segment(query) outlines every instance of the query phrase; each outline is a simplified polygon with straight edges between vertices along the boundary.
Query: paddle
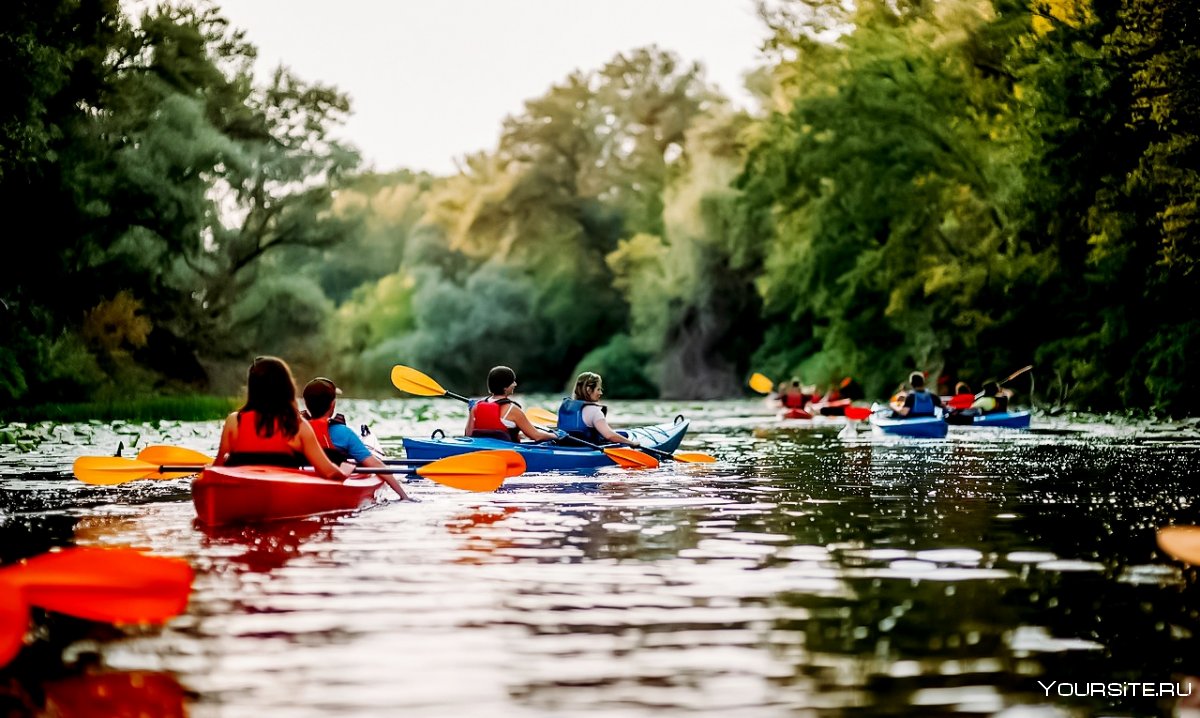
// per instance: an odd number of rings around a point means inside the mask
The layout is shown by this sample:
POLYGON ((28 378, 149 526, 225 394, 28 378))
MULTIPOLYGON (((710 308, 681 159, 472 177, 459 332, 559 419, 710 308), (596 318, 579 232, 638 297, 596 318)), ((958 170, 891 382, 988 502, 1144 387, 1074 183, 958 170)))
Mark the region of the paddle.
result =
POLYGON ((686 463, 712 463, 717 461, 716 457, 700 452, 667 452, 652 448, 646 447, 640 447, 639 450, 652 454, 664 459, 668 459, 686 463))
POLYGON ((538 407, 532 407, 525 411, 527 417, 533 422, 547 426, 557 426, 557 414, 545 409, 538 407))
POLYGON ((755 391, 762 394, 769 394, 774 391, 774 383, 771 379, 760 373, 756 373, 752 374, 749 380, 749 386, 755 391))
POLYGON ((562 438, 601 451, 623 468, 656 468, 659 464, 658 460, 639 449, 616 447, 602 447, 569 434, 562 438))
MULTIPOLYGON (((163 465, 188 464, 210 464, 213 459, 197 451, 180 447, 165 445, 155 445, 142 450, 136 458, 140 461, 163 465)), ((526 467, 524 459, 517 452, 502 450, 494 450, 506 460, 506 477, 512 477, 524 473, 526 467)), ((409 466, 428 465, 438 460, 432 459, 380 459, 390 466, 409 466)), ((195 473, 195 470, 184 473, 167 474, 157 473, 142 478, 156 479, 165 478, 177 478, 195 473)))
POLYGON ((1157 534, 1157 545, 1166 553, 1176 559, 1192 565, 1200 565, 1200 526, 1171 526, 1158 529, 1157 534))
MULTIPOLYGON (((470 404, 470 400, 463 396, 447 391, 434 380, 419 371, 403 365, 397 365, 392 368, 391 377, 393 385, 401 391, 421 396, 448 396, 470 404)), ((653 457, 633 449, 605 448, 576 439, 579 443, 601 451, 619 465, 626 468, 654 467, 659 464, 653 457)))
POLYGON ((870 408, 865 407, 846 406, 844 414, 846 418, 852 420, 863 420, 869 418, 872 412, 870 408))
POLYGON ((419 396, 448 396, 469 404, 471 400, 464 396, 447 391, 433 379, 419 371, 402 365, 395 365, 391 371, 391 382, 399 390, 419 396))
MULTIPOLYGON (((514 451, 497 450, 453 456, 413 468, 399 466, 391 467, 356 467, 355 473, 392 474, 416 474, 451 487, 474 491, 491 491, 499 487, 505 477, 524 471, 524 459, 514 451)), ((149 478, 154 479, 175 475, 184 476, 194 474, 206 468, 207 464, 160 465, 122 457, 82 456, 74 461, 73 472, 80 481, 95 485, 116 485, 149 478)))
MULTIPOLYGON (((997 386, 1001 386, 1024 373, 1029 371, 1035 366, 1031 364, 1017 370, 1004 379, 997 382, 997 386)), ((975 395, 975 399, 983 398, 984 392, 981 391, 975 395)))
POLYGON ((192 569, 184 559, 148 555, 134 549, 78 547, 42 555, 0 570, 0 665, 6 663, 20 648, 28 625, 30 605, 90 620, 114 623, 161 623, 183 611, 186 607, 193 577, 192 569))

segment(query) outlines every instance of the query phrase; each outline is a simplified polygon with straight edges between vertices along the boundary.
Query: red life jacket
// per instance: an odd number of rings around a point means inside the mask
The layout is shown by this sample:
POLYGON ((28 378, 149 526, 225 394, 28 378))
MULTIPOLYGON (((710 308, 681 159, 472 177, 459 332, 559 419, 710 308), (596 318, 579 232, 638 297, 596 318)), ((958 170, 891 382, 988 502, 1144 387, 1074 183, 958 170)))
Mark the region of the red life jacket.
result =
POLYGON ((329 432, 329 425, 334 424, 346 425, 345 415, 338 414, 328 419, 309 419, 309 424, 313 429, 319 444, 333 463, 340 464, 349 458, 348 454, 334 445, 329 432))
POLYGON ((950 409, 961 410, 970 408, 975 400, 975 396, 972 394, 963 393, 965 394, 956 394, 949 399, 948 405, 950 409))
POLYGON ((270 437, 261 437, 256 430, 257 414, 250 409, 239 413, 237 437, 230 448, 230 457, 226 464, 232 466, 251 464, 260 464, 290 466, 298 466, 304 463, 303 457, 295 452, 290 445, 290 437, 286 436, 278 425, 270 437))
POLYGON ((808 395, 801 393, 793 393, 785 392, 781 397, 782 405, 786 408, 791 408, 802 409, 808 403, 809 399, 808 395))
POLYGON ((472 437, 485 438, 493 438, 515 442, 519 442, 519 429, 515 427, 511 428, 504 425, 501 418, 502 406, 509 404, 520 406, 506 397, 496 401, 484 400, 476 402, 472 410, 474 421, 472 437))

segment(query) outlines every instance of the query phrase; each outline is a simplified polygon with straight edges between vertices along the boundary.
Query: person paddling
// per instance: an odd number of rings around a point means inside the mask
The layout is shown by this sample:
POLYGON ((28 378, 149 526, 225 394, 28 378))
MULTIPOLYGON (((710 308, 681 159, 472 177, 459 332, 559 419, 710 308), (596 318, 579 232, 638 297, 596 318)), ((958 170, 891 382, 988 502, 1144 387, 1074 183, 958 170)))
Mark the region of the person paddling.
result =
POLYGON ((905 397, 903 404, 898 407, 893 407, 894 417, 911 418, 935 415, 937 409, 943 406, 940 396, 929 392, 926 388, 924 375, 920 372, 911 372, 909 379, 910 390, 905 397))
POLYGON ((607 407, 599 403, 603 395, 602 378, 598 374, 591 372, 582 372, 576 379, 572 397, 564 398, 558 410, 558 428, 570 435, 589 443, 598 444, 606 442, 626 444, 633 447, 640 447, 640 443, 619 434, 609 426, 606 419, 607 407))
POLYGON ((804 410, 805 406, 810 402, 812 398, 810 392, 805 389, 798 378, 793 378, 790 383, 782 392, 780 397, 780 401, 784 409, 791 409, 804 410))
POLYGON ((1009 407, 1009 401, 1013 393, 1010 389, 1002 389, 997 382, 989 381, 984 384, 980 397, 971 406, 984 414, 1008 412, 1009 407))
POLYGON ((558 435, 540 430, 530 421, 519 404, 511 399, 517 385, 515 372, 507 366, 495 366, 488 372, 487 383, 490 397, 472 402, 463 436, 478 438, 490 438, 514 442, 519 442, 522 433, 535 441, 546 441, 556 439, 558 435))
MULTIPOLYGON (((319 444, 332 463, 339 464, 352 459, 358 466, 373 467, 386 467, 385 463, 370 450, 347 424, 344 415, 334 413, 336 405, 336 396, 341 392, 331 379, 323 377, 317 377, 304 386, 303 395, 308 423, 312 428, 319 444)), ((379 473, 379 478, 386 482, 399 496, 402 501, 415 501, 393 475, 379 473)))
POLYGON ((326 455, 309 423, 301 417, 296 401, 296 387, 290 368, 282 359, 269 355, 255 358, 248 371, 246 402, 240 409, 228 415, 224 423, 214 466, 235 466, 252 464, 297 467, 307 464, 313 466, 318 474, 327 479, 341 480, 347 478, 351 472, 336 465, 326 455))

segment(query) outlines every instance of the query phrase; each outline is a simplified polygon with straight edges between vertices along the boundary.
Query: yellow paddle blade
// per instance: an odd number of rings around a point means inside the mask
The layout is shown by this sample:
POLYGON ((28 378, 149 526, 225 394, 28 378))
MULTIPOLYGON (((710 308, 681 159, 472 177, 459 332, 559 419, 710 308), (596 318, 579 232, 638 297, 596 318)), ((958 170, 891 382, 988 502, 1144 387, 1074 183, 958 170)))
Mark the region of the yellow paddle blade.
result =
POLYGON ((76 459, 73 465, 73 472, 80 481, 95 485, 116 485, 146 478, 158 471, 159 465, 128 458, 118 457, 84 456, 76 459))
POLYGON ((603 450, 606 455, 623 468, 656 468, 659 464, 658 460, 647 454, 632 448, 605 448, 603 450))
POLYGON ((137 460, 157 465, 202 464, 213 463, 213 458, 195 450, 169 445, 153 445, 147 447, 138 453, 137 460))
POLYGON ((749 386, 755 391, 762 394, 770 394, 774 389, 774 383, 771 379, 760 373, 755 372, 749 379, 749 386))
POLYGON ((1157 533, 1157 544, 1166 553, 1176 559, 1192 565, 1200 565, 1200 526, 1172 526, 1159 529, 1157 533))
MULTIPOLYGON (((154 445, 145 448, 138 454, 137 459, 157 466, 170 465, 201 465, 213 463, 213 458, 194 450, 168 445, 154 445)), ((183 478, 194 474, 195 470, 186 472, 152 473, 140 478, 155 480, 183 478)))
POLYGON ((396 388, 404 392, 420 396, 444 396, 447 392, 443 387, 430 377, 415 369, 401 365, 395 365, 391 371, 391 381, 396 388))
POLYGON ((557 424, 557 414, 545 409, 538 407, 531 407, 525 411, 526 415, 533 423, 548 426, 553 426, 557 424))
POLYGON ((718 460, 710 455, 698 452, 676 452, 670 455, 677 461, 691 463, 712 463, 718 460))
POLYGON ((526 471, 526 461, 518 451, 501 449, 499 450, 490 450, 475 452, 478 455, 493 455, 502 459, 505 463, 505 477, 511 477, 518 476, 526 471))
POLYGON ((483 452, 474 452, 445 458, 416 469, 417 474, 436 482, 457 489, 482 492, 493 491, 501 486, 508 470, 506 458, 483 452))

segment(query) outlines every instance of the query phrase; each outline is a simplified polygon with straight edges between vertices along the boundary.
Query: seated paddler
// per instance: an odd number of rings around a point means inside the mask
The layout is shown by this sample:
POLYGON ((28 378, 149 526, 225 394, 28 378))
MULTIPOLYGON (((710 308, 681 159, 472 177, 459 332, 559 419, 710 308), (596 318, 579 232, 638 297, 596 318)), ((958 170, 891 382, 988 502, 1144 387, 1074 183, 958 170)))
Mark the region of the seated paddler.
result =
POLYGON ((593 444, 618 443, 636 447, 640 446, 640 442, 628 438, 614 431, 607 422, 607 406, 598 403, 603 395, 602 379, 598 374, 591 372, 582 372, 576 379, 572 397, 564 398, 559 408, 557 428, 571 436, 593 444))
POLYGON ((496 366, 490 370, 487 379, 489 397, 471 402, 464 436, 475 438, 489 438, 519 443, 522 434, 535 441, 547 441, 557 438, 557 434, 546 432, 534 426, 518 403, 511 398, 517 386, 515 371, 506 366, 496 366))

